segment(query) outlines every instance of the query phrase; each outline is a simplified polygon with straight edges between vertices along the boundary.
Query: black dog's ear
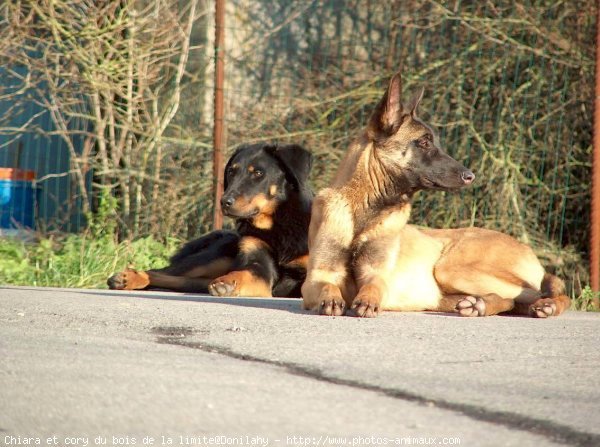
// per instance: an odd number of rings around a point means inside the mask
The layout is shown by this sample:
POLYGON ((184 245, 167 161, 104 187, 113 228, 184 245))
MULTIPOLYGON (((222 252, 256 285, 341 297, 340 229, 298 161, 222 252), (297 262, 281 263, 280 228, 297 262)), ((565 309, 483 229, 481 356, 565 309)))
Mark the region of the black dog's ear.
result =
POLYGON ((296 186, 299 189, 303 188, 308 179, 312 165, 312 154, 302 146, 295 144, 281 146, 279 145, 271 145, 265 146, 265 150, 276 158, 281 164, 289 178, 296 186))
POLYGON ((247 147, 246 145, 241 145, 243 146, 238 147, 230 157, 224 169, 223 180, 224 178, 224 191, 226 191, 228 187, 228 183, 227 174, 229 168, 233 163, 234 159, 236 158, 239 153, 247 147))

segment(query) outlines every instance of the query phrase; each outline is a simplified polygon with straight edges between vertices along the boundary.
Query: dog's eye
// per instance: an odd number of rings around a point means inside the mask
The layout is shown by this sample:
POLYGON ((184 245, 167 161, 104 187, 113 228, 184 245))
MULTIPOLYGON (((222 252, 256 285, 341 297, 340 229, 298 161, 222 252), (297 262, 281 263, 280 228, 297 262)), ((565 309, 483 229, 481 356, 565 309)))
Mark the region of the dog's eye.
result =
POLYGON ((263 171, 259 169, 255 169, 253 172, 254 179, 255 178, 262 178, 264 175, 264 171, 263 171))
POLYGON ((433 140, 432 135, 430 134, 426 134, 417 140, 416 142, 418 146, 423 148, 427 148, 431 147, 433 140))

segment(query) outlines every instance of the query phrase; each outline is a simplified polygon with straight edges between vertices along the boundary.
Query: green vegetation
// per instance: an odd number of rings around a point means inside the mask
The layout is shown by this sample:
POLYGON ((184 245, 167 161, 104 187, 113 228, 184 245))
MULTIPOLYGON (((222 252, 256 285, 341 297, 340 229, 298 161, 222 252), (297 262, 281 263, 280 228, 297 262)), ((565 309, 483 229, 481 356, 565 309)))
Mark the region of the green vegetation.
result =
POLYGON ((156 268, 166 265, 169 256, 177 246, 177 241, 171 240, 166 244, 159 242, 151 236, 139 239, 132 242, 127 241, 118 243, 111 237, 106 236, 98 238, 89 232, 77 235, 70 235, 63 238, 45 238, 33 244, 15 240, 5 239, 0 242, 0 284, 89 288, 106 288, 106 280, 110 274, 131 265, 139 269, 156 268))
POLYGON ((589 285, 584 288, 579 296, 574 298, 574 302, 572 306, 573 309, 579 310, 594 311, 594 310, 598 311, 598 309, 594 309, 593 304, 593 300, 600 297, 600 292, 593 292, 589 285))
POLYGON ((159 268, 167 264, 169 255, 178 247, 179 241, 172 238, 163 243, 150 236, 131 241, 116 242, 116 222, 115 218, 117 203, 111 196, 105 193, 101 198, 98 212, 94 215, 88 215, 88 229, 80 234, 44 237, 32 244, 13 239, 5 239, 0 242, 0 284, 88 288, 106 288, 106 280, 111 273, 118 271, 130 265, 140 269, 159 268))

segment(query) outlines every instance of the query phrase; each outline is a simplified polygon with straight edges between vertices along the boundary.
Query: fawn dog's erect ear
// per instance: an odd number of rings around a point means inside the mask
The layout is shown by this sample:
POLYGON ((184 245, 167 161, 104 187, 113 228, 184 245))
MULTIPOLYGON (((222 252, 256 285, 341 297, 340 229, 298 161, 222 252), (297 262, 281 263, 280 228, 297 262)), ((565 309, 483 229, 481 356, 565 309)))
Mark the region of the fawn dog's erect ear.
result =
POLYGON ((279 161, 286 174, 289 179, 298 189, 302 189, 307 182, 312 164, 312 154, 300 145, 292 144, 288 145, 274 145, 266 146, 264 149, 279 161))
POLYGON ((374 136, 383 134, 388 136, 393 134, 397 131, 401 124, 405 115, 401 100, 402 94, 402 82, 401 75, 398 71, 391 79, 387 90, 378 104, 370 120, 368 129, 370 134, 374 136))
POLYGON ((417 114, 418 107, 423 97, 424 93, 424 89, 422 86, 412 98, 409 104, 409 109, 411 114, 414 118, 417 114))

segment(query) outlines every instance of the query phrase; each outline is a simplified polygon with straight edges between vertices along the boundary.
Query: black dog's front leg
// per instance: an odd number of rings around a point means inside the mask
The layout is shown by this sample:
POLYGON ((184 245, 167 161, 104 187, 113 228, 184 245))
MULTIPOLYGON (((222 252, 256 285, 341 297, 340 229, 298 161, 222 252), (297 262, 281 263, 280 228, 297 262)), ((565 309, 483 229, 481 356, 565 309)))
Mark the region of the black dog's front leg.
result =
POLYGON ((253 297, 258 296, 271 297, 273 284, 277 281, 277 269, 270 247, 262 240, 251 236, 247 236, 240 239, 239 252, 235 262, 234 270, 225 275, 215 279, 209 286, 209 292, 215 296, 246 296, 253 297))

